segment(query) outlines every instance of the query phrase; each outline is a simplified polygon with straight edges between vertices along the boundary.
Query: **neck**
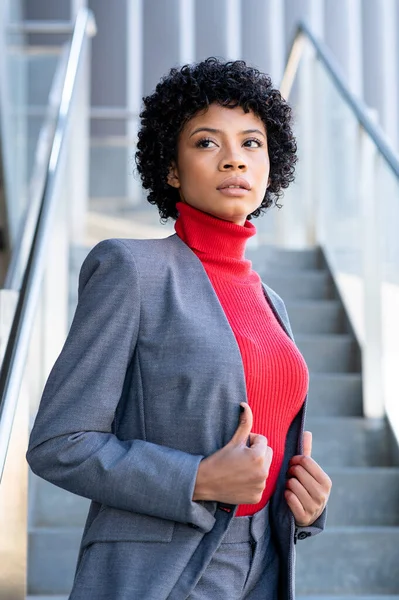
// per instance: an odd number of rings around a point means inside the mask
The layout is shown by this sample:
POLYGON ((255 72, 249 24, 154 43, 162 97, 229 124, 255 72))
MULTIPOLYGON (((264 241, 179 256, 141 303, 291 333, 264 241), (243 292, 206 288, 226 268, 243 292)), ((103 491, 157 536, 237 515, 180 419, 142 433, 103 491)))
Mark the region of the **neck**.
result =
POLYGON ((256 228, 248 219, 241 225, 215 217, 183 202, 179 202, 175 205, 179 213, 175 226, 175 230, 178 236, 193 250, 208 269, 216 270, 221 274, 242 278, 247 278, 251 273, 252 262, 245 259, 245 249, 247 240, 256 234, 256 228))

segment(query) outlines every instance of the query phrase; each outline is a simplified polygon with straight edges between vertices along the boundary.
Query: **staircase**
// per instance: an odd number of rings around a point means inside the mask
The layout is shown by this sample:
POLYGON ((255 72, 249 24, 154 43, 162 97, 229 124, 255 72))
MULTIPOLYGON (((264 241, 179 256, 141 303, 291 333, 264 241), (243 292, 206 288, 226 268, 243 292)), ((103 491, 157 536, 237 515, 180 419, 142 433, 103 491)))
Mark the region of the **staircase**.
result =
POLYGON ((297 544, 296 593, 303 600, 309 597, 326 599, 337 596, 342 600, 350 597, 379 598, 399 600, 399 469, 398 450, 385 420, 369 421, 362 417, 362 394, 360 353, 327 267, 320 250, 293 251, 269 250, 259 249, 247 254, 263 280, 282 296, 285 301, 296 341, 306 360, 311 374, 306 429, 313 432, 313 457, 331 477, 333 485, 328 508, 327 528, 322 534, 297 544))
MULTIPOLYGON (((305 357, 311 373, 311 379, 306 428, 313 432, 313 456, 328 473, 334 483, 329 503, 327 529, 322 535, 297 543, 296 590, 300 600, 310 597, 326 599, 338 596, 342 600, 350 597, 391 600, 399 600, 399 460, 398 451, 385 421, 366 421, 362 416, 362 387, 360 367, 360 353, 320 250, 284 251, 264 247, 257 249, 248 249, 247 255, 264 281, 284 298, 297 343, 305 357)), ((30 600, 66 600, 72 581, 80 538, 89 502, 38 479, 31 473, 28 589, 30 600)), ((71 258, 70 323, 77 300, 77 277, 88 248, 75 248, 71 258)))

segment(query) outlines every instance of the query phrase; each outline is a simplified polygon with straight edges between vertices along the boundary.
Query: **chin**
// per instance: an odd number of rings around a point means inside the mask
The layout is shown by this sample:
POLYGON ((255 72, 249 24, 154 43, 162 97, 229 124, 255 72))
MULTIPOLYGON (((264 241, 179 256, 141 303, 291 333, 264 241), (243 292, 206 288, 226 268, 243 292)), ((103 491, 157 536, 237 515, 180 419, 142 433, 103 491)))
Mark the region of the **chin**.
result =
POLYGON ((216 214, 217 213, 212 213, 213 215, 214 216, 220 219, 237 223, 238 224, 244 224, 247 217, 247 214, 243 215, 242 213, 239 213, 231 211, 225 211, 223 212, 221 211, 216 214))

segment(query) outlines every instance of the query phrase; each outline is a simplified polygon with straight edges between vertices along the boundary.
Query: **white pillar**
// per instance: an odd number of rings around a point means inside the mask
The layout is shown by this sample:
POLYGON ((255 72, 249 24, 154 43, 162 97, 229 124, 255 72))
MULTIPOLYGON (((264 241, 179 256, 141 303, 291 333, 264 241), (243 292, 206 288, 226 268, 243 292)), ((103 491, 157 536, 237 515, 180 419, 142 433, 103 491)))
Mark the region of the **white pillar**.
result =
POLYGON ((396 0, 386 0, 381 3, 382 27, 382 63, 384 92, 382 98, 381 122, 383 127, 391 141, 394 148, 398 150, 398 67, 399 63, 398 58, 398 52, 399 48, 396 24, 398 5, 396 0))
POLYGON ((179 0, 179 29, 180 37, 179 56, 181 65, 191 63, 195 61, 195 0, 179 0))
POLYGON ((242 36, 242 58, 271 76, 274 86, 279 88, 285 64, 284 58, 285 46, 284 11, 284 3, 280 0, 245 0, 241 6, 242 36))
MULTIPOLYGON (((126 101, 128 111, 136 115, 127 119, 127 137, 134 143, 127 146, 127 159, 126 164, 130 164, 129 158, 134 156, 136 148, 135 141, 137 137, 138 127, 138 116, 141 109, 141 101, 143 93, 143 42, 142 38, 143 22, 143 13, 142 0, 129 0, 127 3, 127 33, 126 37, 127 43, 126 75, 127 87, 126 92, 127 96, 126 101)), ((139 178, 132 169, 127 169, 126 191, 127 201, 129 204, 136 205, 142 200, 143 192, 139 178)))
POLYGON ((398 95, 398 60, 397 56, 398 48, 396 31, 397 15, 397 4, 395 0, 385 0, 381 2, 373 2, 369 1, 363 3, 363 49, 364 71, 364 97, 367 104, 378 110, 380 123, 391 141, 392 145, 397 148, 398 144, 398 117, 397 113, 398 95))
POLYGON ((242 49, 241 46, 241 20, 240 16, 241 8, 241 0, 225 0, 226 4, 225 14, 226 14, 225 24, 227 32, 226 39, 226 59, 231 60, 236 60, 241 58, 242 49))
POLYGON ((382 258, 379 221, 381 216, 376 200, 378 192, 377 185, 377 154, 376 147, 364 129, 360 128, 359 145, 359 180, 358 180, 361 210, 360 221, 363 270, 363 292, 364 302, 363 307, 364 313, 362 346, 363 402, 364 415, 369 418, 383 419, 385 413, 382 372, 382 318, 381 273, 382 258))
POLYGON ((333 53, 345 75, 349 87, 353 93, 361 98, 363 94, 362 59, 362 21, 361 0, 340 0, 338 5, 337 0, 325 0, 325 6, 324 37, 325 41, 333 53))
POLYGON ((234 60, 241 57, 240 0, 233 0, 196 0, 195 11, 196 37, 196 59, 200 61, 212 55, 225 60, 234 60))

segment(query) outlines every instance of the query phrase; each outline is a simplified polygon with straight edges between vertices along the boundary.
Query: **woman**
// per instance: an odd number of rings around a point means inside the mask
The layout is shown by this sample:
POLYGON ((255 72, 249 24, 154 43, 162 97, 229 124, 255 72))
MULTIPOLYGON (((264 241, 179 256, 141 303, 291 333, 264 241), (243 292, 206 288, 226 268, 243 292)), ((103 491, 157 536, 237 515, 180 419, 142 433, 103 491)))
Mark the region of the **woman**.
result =
POLYGON ((251 221, 272 204, 293 179, 297 148, 291 129, 291 109, 272 86, 270 78, 240 61, 226 62, 211 58, 197 64, 171 70, 144 101, 136 162, 144 185, 163 219, 175 218, 175 234, 160 240, 106 239, 92 248, 80 269, 78 304, 66 342, 48 377, 26 455, 34 472, 57 485, 92 500, 82 540, 71 600, 186 600, 250 600, 294 597, 294 542, 323 530, 331 481, 310 455, 311 433, 303 432, 308 382, 307 366, 293 341, 283 301, 263 283, 244 255, 246 241, 257 232, 251 221))

